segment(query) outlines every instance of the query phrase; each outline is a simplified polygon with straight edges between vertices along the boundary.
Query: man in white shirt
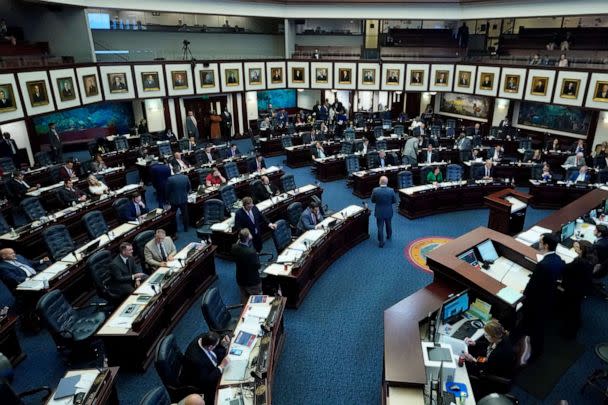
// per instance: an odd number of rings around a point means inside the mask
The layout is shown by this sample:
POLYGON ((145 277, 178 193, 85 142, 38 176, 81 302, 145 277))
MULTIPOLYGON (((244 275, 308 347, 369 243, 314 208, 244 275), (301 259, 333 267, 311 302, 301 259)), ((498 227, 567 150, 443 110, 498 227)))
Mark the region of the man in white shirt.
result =
POLYGON ((17 255, 13 249, 9 248, 0 249, 0 280, 11 290, 15 289, 19 284, 33 276, 50 262, 49 258, 45 257, 37 262, 38 263, 29 260, 21 255, 17 255))
POLYGON ((178 168, 179 166, 179 172, 180 171, 183 171, 189 168, 190 166, 187 162, 182 159, 181 154, 180 152, 176 152, 175 151, 173 160, 171 162, 171 166, 175 169, 173 170, 178 172, 178 170, 175 170, 176 165, 178 168))

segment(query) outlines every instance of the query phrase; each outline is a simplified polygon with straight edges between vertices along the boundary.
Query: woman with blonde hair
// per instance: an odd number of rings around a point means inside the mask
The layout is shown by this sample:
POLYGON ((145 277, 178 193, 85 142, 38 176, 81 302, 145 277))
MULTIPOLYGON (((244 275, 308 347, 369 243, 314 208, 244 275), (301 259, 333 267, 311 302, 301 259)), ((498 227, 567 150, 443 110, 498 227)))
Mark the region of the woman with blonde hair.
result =
POLYGON ((109 189, 107 185, 100 181, 92 174, 88 176, 87 180, 89 192, 94 195, 99 196, 109 192, 109 189))

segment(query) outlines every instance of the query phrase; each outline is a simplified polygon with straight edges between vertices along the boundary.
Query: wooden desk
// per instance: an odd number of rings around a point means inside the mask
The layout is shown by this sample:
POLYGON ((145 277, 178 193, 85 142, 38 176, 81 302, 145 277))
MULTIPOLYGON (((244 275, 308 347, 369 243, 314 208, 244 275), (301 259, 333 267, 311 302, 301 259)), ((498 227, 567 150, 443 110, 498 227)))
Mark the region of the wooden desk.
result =
MULTIPOLYGON (((116 381, 119 367, 109 367, 99 371, 109 370, 109 374, 99 386, 92 392, 87 394, 91 397, 87 399, 86 405, 104 405, 108 404, 113 405, 117 405, 119 402, 116 389, 116 381)), ((69 370, 63 377, 77 375, 81 373, 92 372, 98 371, 94 369, 81 369, 79 370, 69 370)), ((46 402, 47 405, 55 403, 53 400, 56 390, 54 390, 46 402)))
POLYGON ((316 178, 321 181, 325 182, 332 181, 344 178, 347 176, 345 158, 343 155, 335 155, 329 157, 322 160, 315 160, 314 163, 316 174, 316 178))
POLYGON ((484 204, 484 197, 489 194, 509 187, 509 185, 502 182, 484 183, 477 183, 469 185, 466 181, 462 181, 451 186, 443 187, 436 189, 429 185, 427 189, 409 194, 407 190, 418 188, 422 186, 399 190, 399 213, 410 219, 412 219, 440 213, 471 209, 482 208, 484 204))
POLYGON ((8 358, 12 365, 14 367, 24 359, 26 355, 22 350, 16 333, 17 321, 19 317, 14 314, 9 314, 0 324, 0 353, 2 353, 8 358))
MULTIPOLYGON (((312 150, 315 146, 313 142, 312 144, 291 146, 293 147, 285 148, 286 160, 287 167, 296 168, 314 164, 313 163, 313 158, 312 150)), ((338 153, 341 147, 340 143, 332 141, 323 141, 322 144, 326 156, 329 156, 338 153)))
MULTIPOLYGON (((217 278, 215 267, 215 246, 209 245, 195 254, 182 270, 174 274, 162 285, 161 292, 150 299, 133 319, 130 327, 117 327, 112 324, 130 304, 138 303, 137 298, 141 295, 147 295, 144 285, 140 287, 119 306, 97 333, 103 341, 110 364, 141 371, 145 370, 153 360, 158 342, 172 330, 192 304, 199 299, 200 294, 210 286, 217 278)), ((168 268, 159 268, 151 277, 158 273, 166 273, 168 268)))
POLYGON ((576 219, 581 216, 586 214, 591 210, 598 207, 604 200, 608 198, 608 191, 600 189, 595 189, 585 194, 581 197, 541 220, 535 225, 555 231, 560 230, 563 224, 576 219))
POLYGON ((528 202, 531 198, 531 195, 521 192, 511 188, 508 188, 492 193, 484 197, 484 203, 490 210, 488 222, 488 228, 495 230, 508 235, 514 235, 522 231, 525 221, 525 216, 528 202))
POLYGON ((332 263, 357 244, 369 238, 369 233, 368 229, 370 212, 368 209, 360 209, 358 212, 344 219, 337 213, 332 217, 339 218, 335 227, 327 230, 324 236, 302 254, 302 258, 297 263, 287 266, 288 272, 283 271, 285 265, 279 264, 272 264, 264 270, 266 277, 263 281, 265 290, 281 289, 282 293, 287 299, 287 305, 292 308, 297 308, 301 303, 314 283, 332 263))
POLYGON ((571 185, 551 183, 543 183, 536 181, 530 181, 529 192, 532 197, 530 204, 533 208, 542 208, 557 209, 578 199, 595 189, 592 185, 571 185))

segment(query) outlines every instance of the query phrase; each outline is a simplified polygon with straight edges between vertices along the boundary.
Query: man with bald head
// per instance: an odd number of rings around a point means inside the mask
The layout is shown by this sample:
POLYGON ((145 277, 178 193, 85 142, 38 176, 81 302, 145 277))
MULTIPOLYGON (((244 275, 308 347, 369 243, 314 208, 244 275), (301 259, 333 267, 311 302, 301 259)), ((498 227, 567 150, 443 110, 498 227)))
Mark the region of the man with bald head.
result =
POLYGON ((371 200, 375 205, 375 209, 374 213, 377 222, 379 246, 382 248, 385 242, 384 233, 384 228, 386 225, 386 239, 390 240, 392 235, 392 228, 391 224, 393 213, 393 206, 397 201, 395 193, 393 189, 388 187, 388 179, 386 176, 382 176, 379 181, 379 187, 374 188, 371 196, 371 200))
POLYGON ((191 394, 179 401, 178 405, 205 405, 205 402, 202 396, 198 394, 191 394))
POLYGON ((13 290, 21 283, 46 267, 49 262, 49 258, 45 257, 38 262, 33 262, 22 256, 17 254, 13 249, 9 248, 0 249, 0 279, 9 289, 13 290))

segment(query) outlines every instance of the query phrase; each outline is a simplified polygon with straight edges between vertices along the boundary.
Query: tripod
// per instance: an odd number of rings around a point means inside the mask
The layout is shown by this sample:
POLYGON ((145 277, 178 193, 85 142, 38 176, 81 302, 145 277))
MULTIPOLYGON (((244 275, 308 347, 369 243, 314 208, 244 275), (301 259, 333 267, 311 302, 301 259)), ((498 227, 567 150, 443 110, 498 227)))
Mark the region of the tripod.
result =
POLYGON ((182 60, 194 60, 194 58, 190 48, 190 43, 188 42, 189 43, 184 42, 182 49, 182 60))

